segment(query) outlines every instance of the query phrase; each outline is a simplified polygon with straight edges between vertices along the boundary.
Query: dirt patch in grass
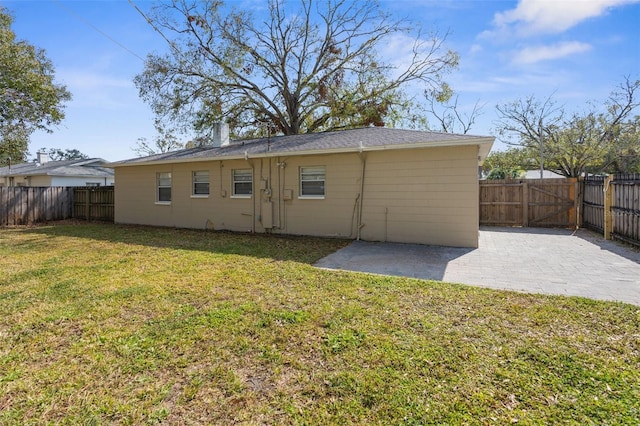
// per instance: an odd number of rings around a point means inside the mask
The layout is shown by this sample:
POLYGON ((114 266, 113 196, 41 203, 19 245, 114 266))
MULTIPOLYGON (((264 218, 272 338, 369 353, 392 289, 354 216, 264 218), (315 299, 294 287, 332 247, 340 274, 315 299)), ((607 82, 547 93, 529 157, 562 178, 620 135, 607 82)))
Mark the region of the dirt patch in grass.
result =
POLYGON ((76 423, 173 424, 523 424, 636 424, 640 418, 640 310, 631 305, 582 299, 512 293, 443 283, 313 269, 312 262, 345 245, 346 241, 233 234, 99 224, 66 224, 45 227, 0 229, 0 424, 76 423))

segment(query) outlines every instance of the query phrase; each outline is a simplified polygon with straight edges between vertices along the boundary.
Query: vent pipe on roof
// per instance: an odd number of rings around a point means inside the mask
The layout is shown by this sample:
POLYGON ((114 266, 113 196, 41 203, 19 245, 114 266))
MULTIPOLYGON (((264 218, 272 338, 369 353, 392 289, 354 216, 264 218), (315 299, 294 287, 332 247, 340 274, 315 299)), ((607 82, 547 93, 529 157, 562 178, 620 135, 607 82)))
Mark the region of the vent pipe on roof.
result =
POLYGON ((229 131, 229 127, 227 123, 222 122, 213 123, 213 132, 211 141, 211 145, 215 147, 227 147, 230 143, 229 131))

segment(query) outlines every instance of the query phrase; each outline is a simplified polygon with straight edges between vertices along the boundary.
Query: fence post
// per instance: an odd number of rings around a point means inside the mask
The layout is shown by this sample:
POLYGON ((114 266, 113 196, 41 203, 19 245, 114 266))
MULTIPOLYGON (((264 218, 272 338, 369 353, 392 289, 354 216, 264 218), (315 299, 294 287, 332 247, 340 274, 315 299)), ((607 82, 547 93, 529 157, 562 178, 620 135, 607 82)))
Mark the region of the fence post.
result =
POLYGON ((614 196, 613 198, 614 187, 612 183, 614 176, 610 175, 605 178, 603 189, 604 193, 604 236, 605 240, 611 240, 611 235, 613 231, 613 212, 612 208, 613 202, 614 196))
POLYGON ((582 227, 583 219, 583 206, 585 186, 584 178, 582 176, 576 179, 575 188, 575 200, 576 222, 576 229, 582 227))
POLYGON ((529 223, 529 197, 528 184, 526 180, 522 180, 521 191, 522 189, 522 210, 523 214, 522 215, 523 227, 528 227, 529 223))

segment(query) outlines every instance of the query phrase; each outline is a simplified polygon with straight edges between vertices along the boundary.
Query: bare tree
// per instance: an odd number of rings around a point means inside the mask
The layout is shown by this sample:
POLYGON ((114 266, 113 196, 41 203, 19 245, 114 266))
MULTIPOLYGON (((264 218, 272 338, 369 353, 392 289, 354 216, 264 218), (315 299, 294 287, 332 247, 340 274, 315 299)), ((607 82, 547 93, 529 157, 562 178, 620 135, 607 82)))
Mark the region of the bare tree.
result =
POLYGON ((157 121, 155 125, 157 133, 151 145, 146 138, 142 137, 137 139, 136 145, 131 148, 138 156, 146 156, 178 150, 183 148, 185 145, 178 140, 173 129, 167 129, 158 123, 157 121))
POLYGON ((135 82, 143 99, 150 104, 158 116, 193 128, 201 134, 209 131, 213 122, 226 120, 235 134, 255 134, 266 125, 275 133, 294 134, 359 126, 382 125, 401 116, 400 111, 410 104, 402 89, 414 82, 432 89, 442 85, 442 76, 458 65, 458 55, 444 47, 445 36, 434 33, 425 38, 417 30, 410 51, 401 65, 385 62, 377 51, 397 37, 404 37, 412 30, 406 21, 393 19, 374 1, 328 0, 324 1, 302 0, 297 10, 278 0, 269 1, 267 19, 257 18, 247 11, 233 10, 225 14, 220 2, 212 0, 204 1, 172 0, 157 7, 143 17, 168 41, 170 52, 163 56, 149 54, 144 72, 136 77, 135 82))
POLYGON ((588 111, 567 116, 563 107, 559 107, 551 96, 541 103, 532 97, 506 104, 497 106, 499 117, 497 124, 499 135, 508 143, 525 147, 530 152, 538 151, 542 167, 543 158, 547 167, 569 177, 577 177, 586 172, 601 172, 609 170, 623 150, 621 142, 625 140, 626 152, 640 152, 640 141, 635 140, 637 145, 628 147, 629 141, 621 136, 630 127, 626 121, 640 104, 636 93, 640 86, 640 80, 632 81, 627 77, 610 95, 603 104, 592 103, 588 111), (600 105, 604 105, 606 111, 602 111, 600 105))
MULTIPOLYGON (((472 110, 468 113, 462 112, 458 105, 459 95, 457 95, 445 84, 441 90, 426 90, 424 94, 428 104, 426 108, 427 114, 437 122, 439 127, 438 130, 447 133, 452 133, 467 134, 471 129, 478 117, 482 114, 482 110, 486 104, 480 104, 479 100, 474 103, 472 110)), ((433 130, 437 130, 430 126, 428 126, 433 130)))

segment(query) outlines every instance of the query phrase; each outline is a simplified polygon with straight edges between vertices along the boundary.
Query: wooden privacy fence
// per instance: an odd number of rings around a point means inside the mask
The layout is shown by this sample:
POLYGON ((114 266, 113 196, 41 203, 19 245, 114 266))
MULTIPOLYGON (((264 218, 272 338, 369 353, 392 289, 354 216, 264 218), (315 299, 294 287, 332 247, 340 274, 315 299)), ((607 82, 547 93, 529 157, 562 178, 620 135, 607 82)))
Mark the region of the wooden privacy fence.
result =
POLYGON ((0 226, 23 225, 39 222, 72 218, 73 188, 59 187, 0 187, 0 226))
POLYGON ((604 232, 604 190, 603 192, 605 177, 603 176, 591 176, 585 178, 583 184, 582 222, 582 226, 586 227, 601 233, 604 232))
POLYGON ((88 220, 114 221, 114 186, 104 186, 102 187, 75 187, 73 193, 74 193, 73 204, 73 218, 88 220))
POLYGON ((23 225, 41 222, 74 218, 80 219, 114 221, 114 186, 106 187, 0 187, 0 226, 6 226, 23 225))
POLYGON ((578 225, 578 204, 579 184, 577 179, 559 179, 484 180, 480 182, 480 225, 504 226, 559 227, 574 227, 578 225))
POLYGON ((587 227, 602 233, 606 239, 615 238, 636 245, 640 246, 640 174, 619 174, 607 177, 588 177, 584 179, 583 226, 587 227))

